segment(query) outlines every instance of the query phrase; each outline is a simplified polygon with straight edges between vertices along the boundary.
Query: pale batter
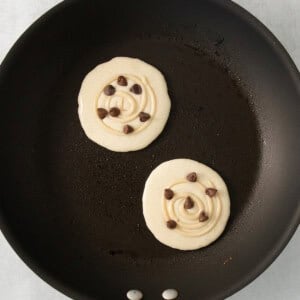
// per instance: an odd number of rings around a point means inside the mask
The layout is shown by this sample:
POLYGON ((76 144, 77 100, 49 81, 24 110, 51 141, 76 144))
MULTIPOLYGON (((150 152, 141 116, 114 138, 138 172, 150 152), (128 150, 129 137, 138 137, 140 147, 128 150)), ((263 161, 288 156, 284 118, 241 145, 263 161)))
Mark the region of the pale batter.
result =
POLYGON ((228 220, 230 213, 230 199, 226 185, 220 175, 207 166, 196 161, 188 159, 175 159, 163 163, 153 170, 146 182, 143 197, 143 212, 147 226, 156 238, 162 243, 173 248, 184 250, 192 250, 207 246, 218 238, 222 233, 228 220))
POLYGON ((121 152, 135 151, 144 148, 157 138, 162 131, 168 119, 171 105, 170 99, 168 94, 166 82, 162 74, 154 67, 138 59, 126 57, 116 57, 109 61, 99 65, 88 74, 83 81, 79 95, 79 107, 78 111, 81 124, 86 134, 91 140, 104 147, 111 150, 121 152))

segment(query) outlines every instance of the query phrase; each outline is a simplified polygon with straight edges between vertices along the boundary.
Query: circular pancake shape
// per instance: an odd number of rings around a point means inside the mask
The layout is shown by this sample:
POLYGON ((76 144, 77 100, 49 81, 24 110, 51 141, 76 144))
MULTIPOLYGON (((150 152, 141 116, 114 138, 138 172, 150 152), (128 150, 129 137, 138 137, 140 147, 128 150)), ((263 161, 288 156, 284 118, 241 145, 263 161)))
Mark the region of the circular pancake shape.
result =
POLYGON ((138 59, 123 57, 116 57, 109 61, 99 65, 86 76, 82 84, 78 99, 79 105, 78 111, 81 124, 86 134, 91 140, 108 149, 119 152, 135 151, 144 148, 157 138, 162 131, 168 119, 171 105, 164 76, 154 67, 138 59))
POLYGON ((188 159, 175 159, 163 163, 153 170, 146 182, 143 197, 143 212, 147 226, 156 238, 162 243, 173 248, 184 250, 192 250, 204 247, 216 240, 222 233, 228 220, 230 213, 230 199, 226 185, 220 175, 207 166, 196 161, 188 159))

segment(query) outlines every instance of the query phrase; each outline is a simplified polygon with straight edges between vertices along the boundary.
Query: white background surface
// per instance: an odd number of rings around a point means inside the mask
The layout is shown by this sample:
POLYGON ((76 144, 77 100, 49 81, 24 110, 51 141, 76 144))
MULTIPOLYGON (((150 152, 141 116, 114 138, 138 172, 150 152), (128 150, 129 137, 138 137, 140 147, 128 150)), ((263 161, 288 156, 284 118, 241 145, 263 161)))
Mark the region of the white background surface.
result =
MULTIPOLYGON (((300 299, 300 228, 284 251, 274 263, 258 278, 248 286, 230 298, 230 300, 296 300, 300 299)), ((0 300, 64 300, 69 299, 52 288, 33 273, 19 258, 8 244, 0 231, 0 300)), ((250 11, 268 27, 279 39, 287 49, 300 70, 300 0, 236 0, 236 2, 250 11)), ((35 20, 42 14, 61 1, 55 0, 0 0, 0 63, 8 50, 24 30, 35 20)))

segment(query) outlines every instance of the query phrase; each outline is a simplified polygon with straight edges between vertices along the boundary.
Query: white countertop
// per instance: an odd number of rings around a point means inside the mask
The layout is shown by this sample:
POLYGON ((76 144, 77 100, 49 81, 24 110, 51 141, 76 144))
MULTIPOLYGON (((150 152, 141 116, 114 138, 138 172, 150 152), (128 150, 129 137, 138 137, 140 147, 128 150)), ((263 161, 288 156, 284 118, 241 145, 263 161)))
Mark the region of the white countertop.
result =
MULTIPOLYGON (((293 238, 283 252, 273 264, 260 276, 248 286, 230 298, 230 300, 281 300, 285 299, 290 300, 300 300, 300 230, 299 227, 293 238)), ((64 300, 69 299, 51 287, 43 281, 28 268, 14 252, 0 232, 0 299, 7 300, 64 300)), ((236 0, 236 2, 250 11, 259 19, 276 35, 286 48, 300 69, 300 0, 236 0)), ((59 0, 0 0, 0 63, 14 42, 27 27, 42 14, 56 4, 60 2, 59 0)))

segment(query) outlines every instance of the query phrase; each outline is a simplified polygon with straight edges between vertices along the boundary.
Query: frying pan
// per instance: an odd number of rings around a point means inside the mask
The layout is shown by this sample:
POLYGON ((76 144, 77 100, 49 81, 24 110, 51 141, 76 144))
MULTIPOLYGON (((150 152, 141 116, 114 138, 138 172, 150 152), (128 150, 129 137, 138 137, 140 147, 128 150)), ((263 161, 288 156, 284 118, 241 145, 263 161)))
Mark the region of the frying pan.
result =
POLYGON ((162 290, 172 287, 179 291, 181 299, 222 299, 246 285, 265 269, 278 255, 294 233, 300 219, 299 188, 300 166, 299 160, 300 140, 300 80, 298 71, 288 55, 273 35, 253 17, 231 1, 127 1, 116 0, 112 1, 65 1, 50 11, 27 30, 9 53, 1 66, 0 77, 1 111, 1 173, 0 210, 1 230, 19 255, 36 273, 56 288, 75 299, 124 299, 128 289, 137 288, 143 291, 145 299, 160 299, 162 290), (77 97, 82 79, 94 66, 116 56, 137 57, 155 66, 165 74, 172 103, 170 118, 161 136, 147 148, 137 152, 119 153, 109 151, 88 140, 80 126, 77 113, 77 97), (184 252, 169 248, 159 243, 147 229, 143 218, 141 199, 145 180, 153 169, 164 161, 180 157, 189 158, 205 163, 218 171, 228 184, 232 206, 231 216, 227 228, 221 238, 207 248, 184 252))

